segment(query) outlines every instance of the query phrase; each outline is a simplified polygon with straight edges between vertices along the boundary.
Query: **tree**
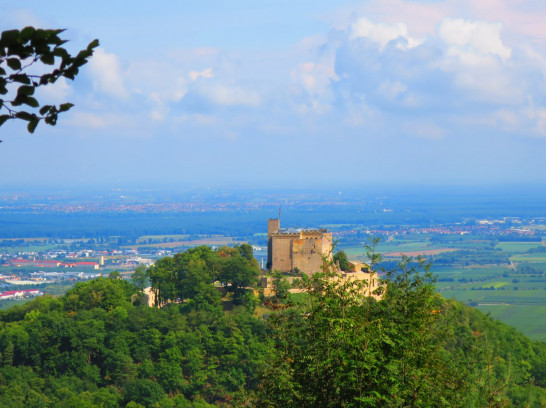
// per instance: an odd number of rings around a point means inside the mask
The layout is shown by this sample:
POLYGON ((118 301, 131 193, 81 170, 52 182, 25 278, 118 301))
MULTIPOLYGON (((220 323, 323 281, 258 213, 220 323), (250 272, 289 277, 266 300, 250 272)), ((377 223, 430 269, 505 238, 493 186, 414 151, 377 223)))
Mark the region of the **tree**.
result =
POLYGON ((250 261, 254 259, 253 253, 253 249, 251 245, 244 243, 246 244, 241 244, 240 246, 236 246, 236 247, 239 251, 242 257, 250 261))
MULTIPOLYGON (((442 313, 441 302, 435 294, 429 265, 420 259, 416 263, 406 257, 396 269, 388 272, 383 282, 384 288, 383 298, 378 301, 365 295, 367 281, 343 280, 332 263, 324 263, 323 272, 309 277, 303 274, 300 286, 306 293, 304 301, 271 316, 270 322, 276 347, 272 360, 264 367, 262 387, 258 391, 258 407, 382 407, 469 406, 464 400, 468 383, 461 374, 464 370, 444 357, 442 345, 446 337, 441 328, 442 313)), ((369 246, 369 264, 375 267, 380 259, 369 246)))
POLYGON ((61 78, 74 79, 79 72, 80 67, 87 63, 99 43, 96 39, 91 42, 75 56, 70 55, 66 49, 62 47, 67 41, 58 36, 65 30, 61 29, 38 29, 29 26, 21 30, 10 30, 2 32, 0 36, 0 126, 10 119, 20 119, 28 122, 27 129, 32 134, 41 120, 52 126, 56 124, 59 113, 67 111, 73 106, 70 102, 58 105, 43 105, 33 96, 37 88, 54 83, 61 78), (44 74, 37 74, 47 67, 51 68, 44 74))
POLYGON ((338 265, 341 271, 348 271, 349 267, 349 264, 346 253, 343 251, 338 251, 333 257, 333 262, 338 265))
POLYGON ((273 274, 272 286, 275 293, 275 297, 276 301, 282 301, 286 299, 289 295, 289 290, 291 286, 288 281, 280 271, 275 271, 273 274))
POLYGON ((141 292, 142 292, 149 282, 149 277, 148 272, 146 267, 142 265, 139 265, 135 270, 131 277, 131 283, 141 292))
POLYGON ((243 294, 255 286, 259 273, 257 266, 252 262, 240 256, 232 256, 225 261, 219 274, 219 279, 222 284, 224 284, 228 291, 233 293, 234 301, 237 304, 243 304, 243 294))

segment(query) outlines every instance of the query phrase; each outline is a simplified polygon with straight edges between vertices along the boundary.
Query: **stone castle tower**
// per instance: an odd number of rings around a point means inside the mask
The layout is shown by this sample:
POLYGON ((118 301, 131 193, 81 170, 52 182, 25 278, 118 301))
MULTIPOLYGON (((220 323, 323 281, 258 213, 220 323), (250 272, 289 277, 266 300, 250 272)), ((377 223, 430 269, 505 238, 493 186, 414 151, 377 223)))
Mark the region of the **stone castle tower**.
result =
POLYGON ((290 272, 297 269, 303 273, 310 275, 321 271, 324 256, 328 260, 332 260, 332 233, 328 233, 326 229, 282 228, 280 228, 280 219, 268 219, 268 260, 267 267, 271 270, 278 270, 284 272, 290 272))

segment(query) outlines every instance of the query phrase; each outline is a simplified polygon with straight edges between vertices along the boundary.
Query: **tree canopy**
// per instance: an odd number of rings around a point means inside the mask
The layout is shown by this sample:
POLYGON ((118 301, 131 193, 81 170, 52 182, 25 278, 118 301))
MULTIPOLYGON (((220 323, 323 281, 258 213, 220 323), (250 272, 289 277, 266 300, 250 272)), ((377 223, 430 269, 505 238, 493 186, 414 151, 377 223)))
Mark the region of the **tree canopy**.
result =
MULTIPOLYGON (((236 285, 244 304, 236 305, 237 293, 222 291, 217 282, 223 272, 228 285, 245 280, 254 263, 246 249, 198 247, 159 261, 148 271, 164 302, 158 308, 134 300, 140 289, 121 279, 102 278, 78 284, 61 298, 45 296, 0 312, 0 407, 132 407, 183 408, 242 407, 386 407, 525 407, 540 408, 546 400, 546 344, 532 341, 511 328, 459 302, 444 299, 434 292, 434 279, 426 262, 406 258, 397 268, 381 272, 384 292, 381 300, 365 297, 364 281, 340 280, 333 263, 318 274, 301 279, 299 294, 287 294, 292 298, 280 309, 268 309, 265 302, 257 309, 250 308, 246 296, 253 292, 252 279, 236 285)), ((372 253, 370 265, 377 268, 381 258, 372 253)))
POLYGON ((59 36, 66 30, 60 29, 38 29, 29 26, 19 30, 15 29, 4 31, 0 34, 0 126, 12 119, 19 119, 27 122, 27 131, 33 134, 40 120, 51 126, 56 124, 59 113, 67 111, 74 105, 68 102, 57 105, 42 104, 34 96, 37 88, 54 83, 61 78, 74 79, 83 65, 87 63, 99 43, 96 39, 89 43, 87 47, 73 56, 63 47, 67 41, 59 36))

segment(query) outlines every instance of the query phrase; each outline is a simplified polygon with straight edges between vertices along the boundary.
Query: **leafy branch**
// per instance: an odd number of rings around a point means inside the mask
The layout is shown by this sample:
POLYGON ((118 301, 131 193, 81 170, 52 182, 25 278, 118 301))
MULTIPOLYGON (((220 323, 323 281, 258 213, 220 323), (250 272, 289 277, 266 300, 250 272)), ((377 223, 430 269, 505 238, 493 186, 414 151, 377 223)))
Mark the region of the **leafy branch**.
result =
POLYGON ((58 114, 69 110, 74 105, 68 102, 57 105, 41 105, 34 95, 37 88, 55 83, 61 77, 73 80, 79 72, 80 67, 87 63, 94 50, 99 44, 97 38, 89 43, 87 47, 74 56, 70 55, 63 45, 68 41, 63 39, 58 35, 66 30, 60 29, 37 29, 33 27, 26 27, 21 30, 10 30, 2 32, 0 36, 0 126, 11 119, 20 119, 28 122, 27 127, 28 132, 33 133, 41 119, 47 124, 54 126, 58 118, 58 114), (40 75, 27 72, 34 66, 41 67, 51 66, 51 71, 40 75))

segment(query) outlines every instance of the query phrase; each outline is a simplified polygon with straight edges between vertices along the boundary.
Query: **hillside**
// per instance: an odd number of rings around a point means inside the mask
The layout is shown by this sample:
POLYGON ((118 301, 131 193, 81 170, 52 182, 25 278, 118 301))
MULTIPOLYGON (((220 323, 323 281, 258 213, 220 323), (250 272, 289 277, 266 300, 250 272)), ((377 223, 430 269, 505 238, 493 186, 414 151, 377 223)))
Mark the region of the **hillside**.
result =
POLYGON ((546 343, 533 342, 513 329, 461 303, 437 296, 427 265, 407 262, 388 274, 382 301, 362 297, 358 282, 341 282, 330 279, 328 270, 300 283, 307 293, 294 300, 284 296, 282 279, 277 282, 278 294, 265 305, 249 288, 256 283, 257 265, 246 247, 211 249, 203 246, 161 261, 148 272, 161 300, 180 299, 161 308, 147 307, 137 287, 114 276, 81 283, 61 298, 43 297, 0 313, 0 407, 241 407, 395 407, 400 406, 491 407, 542 407, 546 398, 546 343), (229 291, 223 294, 213 285, 220 280, 229 291))

